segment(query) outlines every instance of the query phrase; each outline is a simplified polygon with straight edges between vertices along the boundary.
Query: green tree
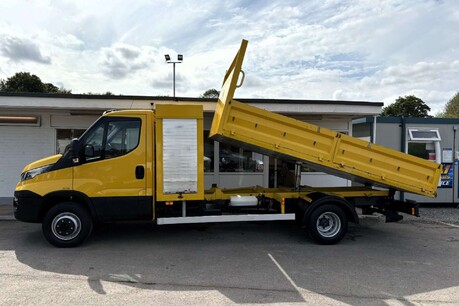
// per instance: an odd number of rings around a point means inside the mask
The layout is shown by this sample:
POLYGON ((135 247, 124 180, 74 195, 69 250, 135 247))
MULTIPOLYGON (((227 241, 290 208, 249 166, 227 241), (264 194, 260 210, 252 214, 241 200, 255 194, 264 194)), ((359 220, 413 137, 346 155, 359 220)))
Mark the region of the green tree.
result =
POLYGON ((71 93, 71 90, 60 88, 50 83, 43 83, 39 77, 35 75, 28 72, 18 72, 13 76, 4 80, 0 80, 0 92, 15 92, 22 93, 26 92, 47 93, 71 93))
POLYGON ((83 93, 83 95, 101 95, 110 96, 114 96, 114 94, 112 92, 108 91, 104 93, 95 93, 91 92, 83 93))
POLYGON ((67 94, 71 94, 71 90, 68 90, 64 88, 60 88, 56 86, 51 83, 46 83, 44 84, 45 88, 45 92, 48 93, 56 93, 67 94))
POLYGON ((424 101, 417 97, 413 95, 407 95, 409 96, 401 97, 397 98, 396 101, 388 106, 383 108, 381 115, 383 117, 396 117, 400 116, 411 117, 422 117, 424 118, 433 117, 427 114, 431 109, 424 101))
POLYGON ((209 89, 204 92, 200 97, 201 98, 218 98, 219 96, 219 91, 215 90, 217 89, 211 88, 213 89, 209 89))
POLYGON ((437 115, 437 117, 450 118, 459 118, 459 92, 457 92, 447 103, 444 108, 443 112, 437 115))

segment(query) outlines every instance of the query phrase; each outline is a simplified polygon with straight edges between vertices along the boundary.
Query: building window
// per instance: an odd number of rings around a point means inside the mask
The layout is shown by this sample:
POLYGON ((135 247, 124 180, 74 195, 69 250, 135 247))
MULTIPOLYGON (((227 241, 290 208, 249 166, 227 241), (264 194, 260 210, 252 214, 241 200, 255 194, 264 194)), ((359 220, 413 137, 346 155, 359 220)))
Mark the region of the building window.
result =
POLYGON ((409 128, 408 130, 411 142, 412 141, 439 141, 441 140, 440 135, 438 129, 425 129, 413 128, 409 128))
POLYGON ((440 134, 438 129, 426 128, 408 128, 408 138, 407 153, 421 158, 430 160, 440 162, 440 147, 439 143, 441 140, 440 134))
POLYGON ((253 152, 239 147, 223 143, 220 143, 219 160, 219 172, 263 172, 264 168, 263 159, 263 155, 258 153, 253 152))
POLYGON ((428 159, 435 160, 435 149, 433 144, 431 143, 425 143, 409 142, 408 145, 408 153, 411 155, 419 157, 424 159, 428 159))
POLYGON ((75 138, 79 138, 85 131, 85 129, 57 129, 56 132, 56 154, 60 154, 64 153, 66 146, 70 144, 71 140, 75 138))

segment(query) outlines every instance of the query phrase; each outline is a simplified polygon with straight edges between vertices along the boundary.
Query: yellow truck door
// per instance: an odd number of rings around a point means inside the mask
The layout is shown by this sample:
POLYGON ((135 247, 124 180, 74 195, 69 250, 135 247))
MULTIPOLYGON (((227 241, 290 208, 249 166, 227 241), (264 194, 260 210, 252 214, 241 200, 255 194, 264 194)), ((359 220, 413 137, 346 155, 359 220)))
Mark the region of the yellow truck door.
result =
POLYGON ((97 214, 101 220, 107 220, 152 219, 152 198, 146 196, 146 148, 147 126, 146 115, 124 115, 118 117, 104 116, 83 136, 80 147, 83 151, 83 159, 78 166, 74 167, 73 180, 73 189, 86 195, 91 199, 97 214))

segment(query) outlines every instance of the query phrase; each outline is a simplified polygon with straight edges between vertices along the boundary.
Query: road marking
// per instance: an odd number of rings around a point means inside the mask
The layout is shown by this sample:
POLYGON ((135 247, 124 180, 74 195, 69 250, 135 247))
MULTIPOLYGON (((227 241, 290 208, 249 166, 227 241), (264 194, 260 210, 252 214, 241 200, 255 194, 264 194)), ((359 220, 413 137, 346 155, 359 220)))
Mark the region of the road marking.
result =
POLYGON ((459 226, 457 225, 452 224, 440 221, 437 221, 438 223, 446 225, 452 227, 459 228, 459 226))
POLYGON ((314 301, 314 304, 327 305, 349 305, 349 304, 342 302, 318 293, 313 292, 298 286, 277 261, 269 252, 268 256, 294 288, 303 299, 305 302, 314 301))
MULTIPOLYGON (((297 286, 296 284, 286 272, 282 267, 269 252, 268 255, 270 258, 282 273, 296 290, 301 294, 300 290, 302 291, 306 291, 306 290, 297 286)), ((308 290, 307 292, 309 292, 308 290)))
POLYGON ((16 220, 14 216, 0 216, 0 221, 16 221, 16 220))
MULTIPOLYGON (((316 292, 310 291, 306 289, 299 287, 270 253, 268 253, 268 256, 294 288, 295 288, 298 293, 304 300, 306 302, 314 301, 314 304, 327 305, 352 305, 342 301, 334 299, 316 292)), ((419 302, 424 302, 424 299, 411 299, 404 297, 398 297, 394 296, 393 298, 386 299, 378 297, 364 296, 345 295, 341 295, 336 293, 335 295, 340 296, 351 298, 359 300, 366 299, 369 301, 383 301, 387 303, 385 304, 398 306, 399 305, 406 305, 406 303, 419 302)), ((383 294, 389 295, 393 295, 389 293, 385 292, 380 292, 383 294)), ((426 301, 430 301, 428 298, 426 301)))

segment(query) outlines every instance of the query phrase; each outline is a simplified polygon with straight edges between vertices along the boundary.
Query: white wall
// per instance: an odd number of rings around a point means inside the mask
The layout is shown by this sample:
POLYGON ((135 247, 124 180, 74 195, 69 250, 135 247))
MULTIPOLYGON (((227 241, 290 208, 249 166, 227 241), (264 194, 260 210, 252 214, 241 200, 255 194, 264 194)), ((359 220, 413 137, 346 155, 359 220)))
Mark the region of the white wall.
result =
POLYGON ((304 173, 304 171, 301 175, 301 185, 305 185, 313 187, 341 187, 350 186, 351 182, 349 180, 342 178, 326 174, 321 172, 311 173, 304 173))
POLYGON ((55 150, 55 130, 50 128, 38 127, 12 126, 0 126, 0 159, 1 163, 0 170, 0 197, 13 197, 16 184, 25 165, 38 159, 54 154, 55 150))

